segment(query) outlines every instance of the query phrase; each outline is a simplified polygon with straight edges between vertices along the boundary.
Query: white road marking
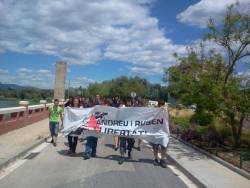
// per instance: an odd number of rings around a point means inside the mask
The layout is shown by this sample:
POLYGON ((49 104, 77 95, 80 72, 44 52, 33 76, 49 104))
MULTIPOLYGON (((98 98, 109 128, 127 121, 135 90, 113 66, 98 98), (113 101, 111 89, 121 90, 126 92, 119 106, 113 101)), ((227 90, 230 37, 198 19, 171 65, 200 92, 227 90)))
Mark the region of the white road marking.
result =
MULTIPOLYGON (((26 155, 19 159, 18 159, 12 163, 11 163, 5 168, 0 171, 0 180, 7 176, 22 165, 26 162, 28 161, 28 159, 24 159, 32 153, 38 153, 40 152, 50 144, 51 143, 48 143, 44 142, 33 149, 29 151, 28 151, 26 155)), ((60 137, 63 135, 59 133, 58 137, 60 137)))
MULTIPOLYGON (((198 186, 192 182, 189 178, 176 167, 172 165, 167 165, 168 168, 177 176, 182 180, 187 187, 192 188, 198 188, 198 186)), ((142 140, 143 144, 144 142, 146 146, 153 152, 152 146, 150 146, 150 145, 146 140, 142 140)), ((158 154, 158 158, 161 158, 161 154, 159 152, 158 154)))
POLYGON ((172 169, 172 172, 178 176, 187 186, 187 187, 192 188, 198 188, 198 186, 193 183, 188 177, 177 168, 175 166, 171 165, 167 165, 167 166, 171 171, 172 169))
POLYGON ((1 180, 15 170, 19 167, 26 162, 26 159, 20 159, 22 160, 18 160, 11 164, 6 168, 1 171, 0 174, 0 180, 1 180))
POLYGON ((49 145, 49 143, 43 143, 39 145, 35 148, 28 152, 25 156, 20 159, 18 159, 12 163, 7 166, 7 167, 0 171, 0 180, 1 180, 7 176, 22 165, 26 162, 28 161, 28 159, 24 159, 32 153, 38 153, 42 151, 43 149, 49 145))
POLYGON ((36 153, 40 152, 51 143, 43 143, 39 145, 35 148, 28 153, 36 153))

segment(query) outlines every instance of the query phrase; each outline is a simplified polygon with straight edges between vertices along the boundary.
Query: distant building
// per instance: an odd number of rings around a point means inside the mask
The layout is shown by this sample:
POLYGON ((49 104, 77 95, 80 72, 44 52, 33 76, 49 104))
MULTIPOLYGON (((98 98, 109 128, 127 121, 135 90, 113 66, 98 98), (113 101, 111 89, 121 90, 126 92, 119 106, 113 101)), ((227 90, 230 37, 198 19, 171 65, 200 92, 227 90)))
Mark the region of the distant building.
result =
POLYGON ((63 100, 64 102, 65 96, 65 86, 66 76, 67 64, 65 62, 61 61, 56 63, 56 74, 55 78, 54 95, 54 99, 56 99, 63 100))

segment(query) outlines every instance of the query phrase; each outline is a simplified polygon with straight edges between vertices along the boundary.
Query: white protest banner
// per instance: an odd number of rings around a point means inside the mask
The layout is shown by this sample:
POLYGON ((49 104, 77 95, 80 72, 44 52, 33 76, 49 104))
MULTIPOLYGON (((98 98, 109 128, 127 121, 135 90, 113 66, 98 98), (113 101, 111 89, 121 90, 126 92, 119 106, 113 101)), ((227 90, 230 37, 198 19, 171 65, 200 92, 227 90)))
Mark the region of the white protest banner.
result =
POLYGON ((96 106, 92 108, 71 108, 69 107, 65 108, 64 124, 64 128, 62 132, 66 135, 79 129, 84 129, 90 132, 96 133, 104 135, 115 135, 127 137, 139 137, 156 144, 160 144, 164 146, 167 146, 169 139, 170 134, 169 131, 169 124, 167 112, 162 108, 135 107, 116 108, 105 106, 96 106))

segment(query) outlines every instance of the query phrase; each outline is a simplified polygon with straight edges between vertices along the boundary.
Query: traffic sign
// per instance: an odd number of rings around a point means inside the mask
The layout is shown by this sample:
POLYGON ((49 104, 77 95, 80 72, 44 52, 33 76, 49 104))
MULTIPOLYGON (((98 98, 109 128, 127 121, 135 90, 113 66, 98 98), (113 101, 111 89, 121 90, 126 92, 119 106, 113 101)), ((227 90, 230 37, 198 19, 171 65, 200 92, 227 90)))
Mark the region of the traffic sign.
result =
POLYGON ((131 97, 134 98, 137 96, 136 92, 132 91, 134 92, 131 92, 131 97))

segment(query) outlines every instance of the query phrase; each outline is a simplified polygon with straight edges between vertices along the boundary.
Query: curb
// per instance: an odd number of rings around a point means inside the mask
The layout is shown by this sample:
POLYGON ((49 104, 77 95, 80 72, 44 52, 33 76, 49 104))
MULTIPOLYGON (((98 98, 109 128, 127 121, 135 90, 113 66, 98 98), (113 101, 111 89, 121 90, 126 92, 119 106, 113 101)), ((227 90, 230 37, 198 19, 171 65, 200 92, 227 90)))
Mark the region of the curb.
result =
MULTIPOLYGON (((200 188, 207 188, 202 182, 193 175, 187 170, 178 163, 174 158, 167 154, 167 160, 171 161, 179 170, 191 180, 194 184, 200 188)), ((148 141, 142 140, 144 143, 148 143, 148 141)), ((147 146, 145 147, 148 149, 150 149, 147 146)))
POLYGON ((200 180, 193 175, 187 170, 177 162, 174 158, 169 155, 167 155, 169 160, 174 163, 177 168, 182 172, 196 185, 200 188, 207 188, 200 180))
POLYGON ((224 166, 235 172, 244 177, 250 180, 250 174, 244 170, 240 169, 237 167, 233 165, 228 162, 227 162, 216 156, 211 154, 208 152, 202 149, 198 148, 198 147, 187 142, 180 139, 175 136, 171 135, 171 137, 190 147, 198 151, 203 154, 219 163, 224 166))
POLYGON ((7 167, 12 163, 19 159, 20 158, 24 157, 28 152, 44 142, 47 139, 51 137, 49 136, 46 137, 35 143, 29 147, 27 148, 23 151, 19 153, 13 157, 9 159, 5 162, 2 164, 0 164, 0 171, 7 167))

